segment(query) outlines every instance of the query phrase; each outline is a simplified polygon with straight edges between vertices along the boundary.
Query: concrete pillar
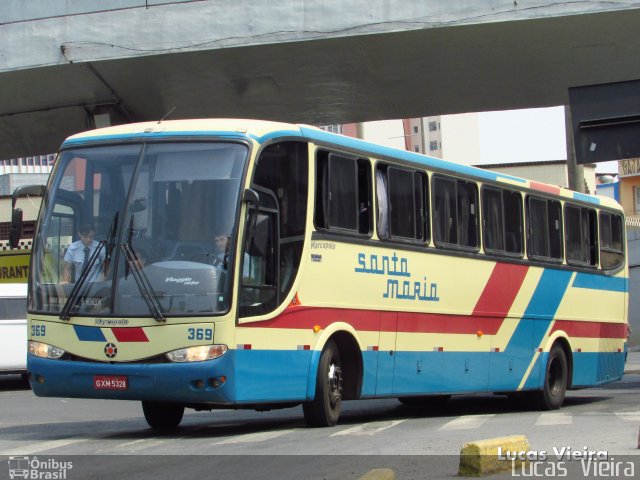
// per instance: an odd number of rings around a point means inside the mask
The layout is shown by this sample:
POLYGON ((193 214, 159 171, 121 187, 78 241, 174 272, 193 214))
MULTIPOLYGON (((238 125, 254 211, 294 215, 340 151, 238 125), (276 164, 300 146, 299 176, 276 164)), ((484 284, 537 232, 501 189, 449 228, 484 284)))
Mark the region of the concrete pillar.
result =
MULTIPOLYGON (((579 192, 585 193, 584 169, 582 165, 578 165, 576 159, 573 129, 572 118, 570 106, 566 105, 564 108, 565 112, 566 147, 567 153, 567 165, 568 183, 569 189, 579 192)), ((591 194, 595 194, 595 192, 590 192, 591 194)))

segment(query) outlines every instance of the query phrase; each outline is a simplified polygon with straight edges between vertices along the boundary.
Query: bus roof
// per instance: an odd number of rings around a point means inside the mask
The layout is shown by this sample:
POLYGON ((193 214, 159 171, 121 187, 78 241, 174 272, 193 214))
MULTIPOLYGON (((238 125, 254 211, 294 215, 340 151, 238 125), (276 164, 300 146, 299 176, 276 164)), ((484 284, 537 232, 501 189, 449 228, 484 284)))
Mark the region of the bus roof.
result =
POLYGON ((317 143, 332 145, 336 148, 378 158, 391 158, 422 166, 435 171, 446 172, 472 177, 484 181, 489 181, 538 191, 579 201, 621 210, 620 206, 614 199, 580 193, 565 188, 440 159, 377 144, 347 136, 327 132, 316 127, 269 121, 240 119, 194 119, 190 120, 173 120, 126 124, 83 132, 69 137, 61 146, 65 148, 97 142, 139 139, 177 138, 187 136, 214 136, 230 138, 250 138, 261 144, 278 137, 300 138, 317 143))

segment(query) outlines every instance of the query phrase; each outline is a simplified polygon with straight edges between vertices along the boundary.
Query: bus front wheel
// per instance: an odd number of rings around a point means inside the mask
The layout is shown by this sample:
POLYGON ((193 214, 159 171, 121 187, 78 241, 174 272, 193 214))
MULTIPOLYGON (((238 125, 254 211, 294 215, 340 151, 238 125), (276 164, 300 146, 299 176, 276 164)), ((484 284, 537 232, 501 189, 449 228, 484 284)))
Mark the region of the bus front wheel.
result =
POLYGON ((324 427, 335 426, 340 415, 341 407, 343 383, 342 368, 340 353, 337 346, 334 341, 330 340, 326 345, 321 355, 318 367, 316 382, 316 390, 314 400, 303 403, 303 409, 305 420, 308 426, 313 427, 324 427))
POLYGON ((150 427, 157 429, 172 429, 177 427, 181 422, 184 412, 184 406, 178 404, 159 402, 142 401, 142 406, 145 418, 150 427))

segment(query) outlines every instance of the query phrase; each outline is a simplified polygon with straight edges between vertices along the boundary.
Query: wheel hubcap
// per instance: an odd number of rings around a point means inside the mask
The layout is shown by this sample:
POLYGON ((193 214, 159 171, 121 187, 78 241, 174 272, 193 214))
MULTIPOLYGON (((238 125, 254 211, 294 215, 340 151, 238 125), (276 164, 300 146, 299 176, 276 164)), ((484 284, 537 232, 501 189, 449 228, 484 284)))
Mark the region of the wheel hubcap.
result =
POLYGON ((332 407, 335 407, 339 403, 341 399, 342 389, 342 379, 341 368, 337 365, 332 362, 329 366, 328 376, 329 386, 329 400, 332 407))
POLYGON ((560 387, 560 380, 562 375, 561 372, 561 368, 557 360, 553 360, 550 366, 549 371, 548 383, 550 392, 554 395, 558 394, 560 387))

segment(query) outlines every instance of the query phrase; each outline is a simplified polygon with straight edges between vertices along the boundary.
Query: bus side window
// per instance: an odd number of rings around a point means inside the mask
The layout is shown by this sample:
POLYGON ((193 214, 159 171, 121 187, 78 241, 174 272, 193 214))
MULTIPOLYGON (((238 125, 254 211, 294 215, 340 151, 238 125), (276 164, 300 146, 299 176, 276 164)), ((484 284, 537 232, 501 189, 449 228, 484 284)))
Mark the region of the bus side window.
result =
POLYGON ((434 207, 433 217, 434 221, 434 239, 437 246, 456 246, 468 249, 477 249, 479 245, 478 210, 478 191, 476 183, 436 176, 433 183, 434 207))
POLYGON ((378 204, 378 237, 385 239, 394 239, 409 241, 425 241, 428 237, 427 178, 426 173, 383 164, 379 164, 376 170, 376 185, 378 204))
POLYGON ((538 197, 528 196, 527 203, 528 245, 527 250, 529 257, 544 260, 558 262, 562 261, 563 254, 562 239, 562 212, 560 202, 538 197))
POLYGON ((368 159, 354 158, 319 150, 317 156, 316 182, 317 180, 316 208, 314 214, 314 220, 317 228, 334 232, 370 236, 372 228, 372 209, 371 167, 368 159))
POLYGON ((586 208, 567 204, 565 207, 565 227, 566 249, 566 258, 567 262, 572 264, 593 266, 597 265, 597 244, 596 215, 594 209, 586 208))
POLYGON ((600 212, 600 224, 599 228, 600 234, 600 260, 602 269, 611 269, 616 268, 622 265, 624 261, 623 240, 622 217, 616 214, 612 214, 605 212, 600 212))
POLYGON ((522 219, 522 198, 519 192, 483 187, 482 193, 483 217, 483 242, 485 251, 501 255, 522 256, 522 219))

